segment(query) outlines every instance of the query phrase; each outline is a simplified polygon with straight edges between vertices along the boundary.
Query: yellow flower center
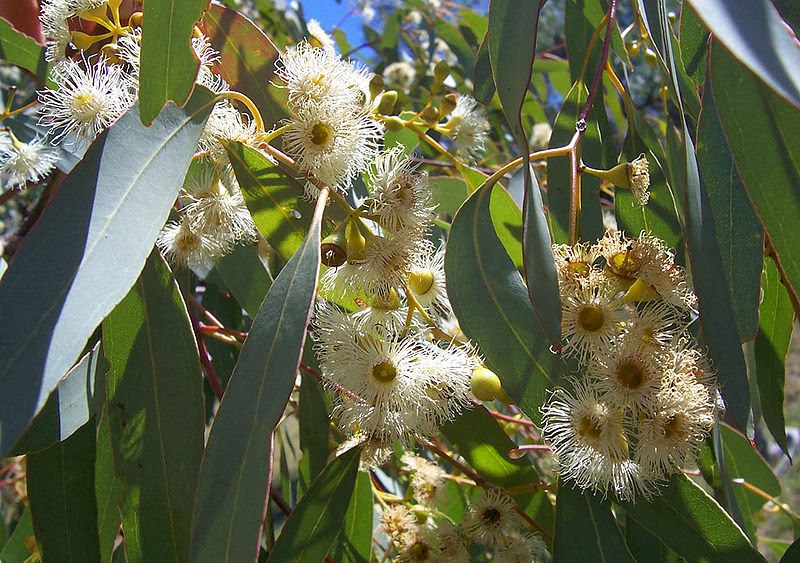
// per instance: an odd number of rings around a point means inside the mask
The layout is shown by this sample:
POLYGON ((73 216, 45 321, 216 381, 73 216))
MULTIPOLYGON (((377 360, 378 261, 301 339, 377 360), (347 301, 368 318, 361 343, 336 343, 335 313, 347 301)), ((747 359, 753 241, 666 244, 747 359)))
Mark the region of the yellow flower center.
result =
POLYGON ((389 361, 384 361, 372 367, 372 375, 379 383, 390 383, 397 377, 397 368, 389 361))
POLYGON ((633 360, 626 360, 619 363, 616 370, 617 380, 624 386, 630 389, 638 389, 644 382, 646 378, 646 372, 639 363, 633 360))
POLYGON ((587 415, 580 417, 576 422, 576 432, 582 437, 590 441, 597 440, 601 437, 602 428, 598 421, 594 417, 587 415))
POLYGON ((582 329, 588 332, 597 332, 604 326, 605 314, 602 308, 594 305, 585 305, 579 310, 577 317, 577 323, 582 329))
POLYGON ((103 109, 100 101, 93 91, 80 91, 75 94, 71 101, 70 108, 72 113, 78 120, 88 122, 93 120, 103 109))
POLYGON ((317 123, 312 127, 311 134, 311 141, 314 145, 321 146, 325 144, 330 137, 331 132, 329 126, 323 123, 317 123))

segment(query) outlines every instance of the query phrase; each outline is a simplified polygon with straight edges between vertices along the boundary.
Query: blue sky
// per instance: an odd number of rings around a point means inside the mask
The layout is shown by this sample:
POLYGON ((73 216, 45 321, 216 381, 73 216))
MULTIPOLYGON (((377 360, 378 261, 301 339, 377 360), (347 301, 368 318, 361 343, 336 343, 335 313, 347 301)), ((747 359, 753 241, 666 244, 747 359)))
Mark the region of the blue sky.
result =
POLYGON ((351 43, 358 40, 362 36, 361 29, 361 20, 357 14, 350 14, 353 8, 352 4, 348 0, 344 0, 340 3, 333 0, 299 0, 303 8, 304 14, 307 19, 316 19, 323 27, 328 32, 332 31, 334 27, 339 26, 345 31, 351 43))

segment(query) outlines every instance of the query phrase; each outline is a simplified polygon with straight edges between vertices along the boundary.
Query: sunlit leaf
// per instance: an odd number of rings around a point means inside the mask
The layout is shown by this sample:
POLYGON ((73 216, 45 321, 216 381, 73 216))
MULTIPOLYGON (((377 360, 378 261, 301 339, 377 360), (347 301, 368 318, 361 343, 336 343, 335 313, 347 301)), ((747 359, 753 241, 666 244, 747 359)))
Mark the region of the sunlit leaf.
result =
POLYGON ((125 295, 138 276, 177 195, 211 106, 212 96, 207 90, 200 88, 184 108, 168 106, 149 128, 142 127, 135 107, 94 142, 82 161, 63 183, 18 251, 0 283, 0 306, 4 321, 0 334, 0 454, 5 453, 77 358, 98 324, 125 295))

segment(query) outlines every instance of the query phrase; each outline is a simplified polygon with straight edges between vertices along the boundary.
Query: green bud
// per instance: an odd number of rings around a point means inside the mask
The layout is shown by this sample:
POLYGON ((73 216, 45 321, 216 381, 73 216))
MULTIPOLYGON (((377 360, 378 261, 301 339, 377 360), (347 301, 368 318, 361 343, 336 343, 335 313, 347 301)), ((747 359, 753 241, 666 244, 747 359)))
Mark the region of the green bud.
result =
POLYGON ((426 123, 433 124, 437 123, 439 120, 439 113, 438 109, 432 106, 428 106, 428 107, 424 109, 421 115, 422 118, 426 123))
POLYGON ((374 99, 384 90, 384 83, 383 79, 380 75, 376 74, 371 78, 369 85, 369 90, 371 98, 374 99))
POLYGON ((383 121, 387 131, 396 132, 402 130, 405 126, 405 122, 401 119, 397 117, 391 117, 383 121))
POLYGON ((434 77, 434 88, 438 88, 448 77, 450 73, 450 68, 449 63, 445 60, 441 60, 436 63, 433 71, 434 77))
POLYGON ((440 105, 439 112, 439 119, 441 120, 451 113, 456 106, 457 102, 457 98, 454 93, 450 93, 443 97, 440 105))
POLYGON ((380 100, 378 107, 379 113, 386 115, 391 115, 394 111, 398 96, 397 92, 393 90, 385 92, 381 95, 380 100))

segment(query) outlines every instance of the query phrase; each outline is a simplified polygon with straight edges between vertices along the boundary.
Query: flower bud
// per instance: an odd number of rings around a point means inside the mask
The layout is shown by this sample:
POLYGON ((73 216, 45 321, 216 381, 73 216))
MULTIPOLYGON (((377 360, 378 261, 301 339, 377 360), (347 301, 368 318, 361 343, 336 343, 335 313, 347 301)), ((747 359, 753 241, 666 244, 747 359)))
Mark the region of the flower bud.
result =
POLYGON ((454 110, 456 106, 457 102, 457 98, 455 94, 451 93, 443 97, 440 105, 439 112, 439 119, 442 120, 454 110))
POLYGON ((439 118, 439 113, 438 109, 432 106, 427 106, 421 114, 422 119, 427 123, 434 124, 438 122, 439 118))
POLYGON ((384 123, 387 131, 396 132, 401 130, 405 127, 405 123, 402 119, 393 116, 385 120, 384 123))
POLYGON ((348 221, 346 228, 346 239, 347 259, 351 261, 356 261, 364 259, 364 252, 367 242, 359 227, 359 220, 348 221))
POLYGON ((494 372, 484 367, 478 367, 473 370, 470 383, 472 394, 478 399, 484 401, 491 401, 498 398, 499 393, 503 392, 500 380, 494 372))
POLYGON ((392 90, 385 92, 381 95, 380 100, 378 107, 378 112, 385 115, 389 115, 393 113, 397 101, 398 95, 396 91, 392 90))
POLYGON ((384 81, 381 76, 376 74, 372 78, 369 83, 369 89, 370 95, 372 99, 376 99, 384 89, 384 81))
POLYGON ((143 12, 137 11, 132 14, 129 19, 128 25, 132 27, 140 27, 142 24, 143 16, 143 12))
POLYGON ((343 265, 347 258, 346 243, 345 234, 341 228, 336 231, 322 240, 320 251, 321 251, 321 262, 328 267, 337 267, 343 265))
POLYGON ((450 67, 449 63, 445 60, 441 60, 436 63, 433 71, 434 77, 434 88, 438 88, 448 77, 450 73, 450 67))

